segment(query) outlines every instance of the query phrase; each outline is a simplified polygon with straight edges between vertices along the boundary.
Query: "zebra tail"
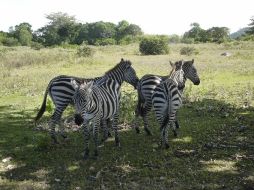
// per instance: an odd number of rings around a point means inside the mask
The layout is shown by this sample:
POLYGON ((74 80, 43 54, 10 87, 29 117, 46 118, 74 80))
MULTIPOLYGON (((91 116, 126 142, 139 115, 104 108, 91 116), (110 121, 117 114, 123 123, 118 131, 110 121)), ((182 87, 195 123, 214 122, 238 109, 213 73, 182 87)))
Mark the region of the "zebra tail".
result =
POLYGON ((165 116, 161 126, 160 130, 163 130, 167 125, 169 121, 169 116, 167 113, 166 118, 165 116))
POLYGON ((49 87, 51 83, 50 83, 47 88, 45 92, 43 102, 39 111, 37 114, 37 115, 34 120, 35 121, 35 125, 37 121, 41 118, 44 113, 46 109, 46 104, 47 96, 49 91, 49 87))

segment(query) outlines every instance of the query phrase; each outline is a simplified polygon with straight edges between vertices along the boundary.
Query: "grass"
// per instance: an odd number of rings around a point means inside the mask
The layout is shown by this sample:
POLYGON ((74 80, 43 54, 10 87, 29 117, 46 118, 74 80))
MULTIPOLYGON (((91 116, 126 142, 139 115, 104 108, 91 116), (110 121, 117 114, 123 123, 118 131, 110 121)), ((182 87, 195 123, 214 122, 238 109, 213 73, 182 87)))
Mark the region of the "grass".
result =
MULTIPOLYGON (((187 46, 182 44, 170 45, 170 55, 146 56, 139 55, 137 44, 126 46, 118 46, 96 47, 94 56, 90 58, 80 58, 75 55, 75 49, 70 50, 61 48, 34 50, 24 47, 10 48, 0 47, 0 75, 2 76, 0 94, 0 189, 253 189, 254 185, 254 100, 253 96, 254 88, 254 74, 253 56, 254 45, 250 43, 234 43, 230 44, 199 44, 191 45, 200 53, 193 56, 180 56, 180 48, 187 46), (81 131, 69 131, 70 142, 61 142, 61 145, 52 145, 47 131, 39 131, 34 129, 33 120, 41 104, 44 91, 50 79, 57 75, 64 74, 88 77, 99 76, 119 62, 121 57, 131 60, 139 77, 149 73, 165 75, 170 71, 168 60, 175 61, 179 59, 195 59, 195 63, 201 78, 200 86, 194 86, 188 81, 184 92, 185 98, 185 104, 179 111, 180 130, 178 138, 174 138, 171 132, 169 136, 170 148, 166 150, 158 148, 159 127, 152 112, 149 118, 149 124, 153 133, 151 137, 146 136, 142 129, 139 135, 130 127, 136 102, 136 92, 128 85, 123 85, 122 111, 120 121, 121 133, 120 131, 121 149, 115 148, 112 137, 100 147, 98 160, 90 159, 86 161, 82 161, 83 140, 81 131), (227 51, 231 53, 232 57, 223 57, 219 55, 227 51)), ((51 113, 46 113, 41 122, 47 121, 51 113)), ((63 116, 69 118, 72 109, 63 116)), ((141 119, 138 124, 142 125, 141 119)))

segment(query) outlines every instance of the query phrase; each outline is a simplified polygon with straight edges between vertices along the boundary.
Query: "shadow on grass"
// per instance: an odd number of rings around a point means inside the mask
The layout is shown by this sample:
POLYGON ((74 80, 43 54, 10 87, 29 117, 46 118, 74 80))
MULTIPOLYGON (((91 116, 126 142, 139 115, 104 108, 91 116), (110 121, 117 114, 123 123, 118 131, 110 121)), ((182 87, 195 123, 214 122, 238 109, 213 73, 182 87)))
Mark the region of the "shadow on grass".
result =
POLYGON ((69 132, 70 142, 57 145, 51 145, 51 141, 46 132, 33 130, 32 117, 34 110, 21 111, 2 106, 0 108, 0 135, 0 155, 1 159, 0 170, 0 189, 120 189, 186 189, 190 188, 199 189, 253 189, 254 185, 254 131, 253 120, 254 112, 253 108, 245 109, 237 109, 217 100, 204 100, 200 102, 188 103, 180 110, 179 119, 181 127, 179 136, 176 140, 171 133, 169 136, 170 148, 166 150, 158 149, 159 127, 153 116, 149 120, 154 135, 150 137, 146 136, 143 131, 138 136, 132 128, 127 127, 120 133, 122 148, 115 148, 113 138, 106 142, 99 149, 100 156, 97 160, 90 159, 86 161, 82 161, 83 141, 82 134, 78 132, 69 132))

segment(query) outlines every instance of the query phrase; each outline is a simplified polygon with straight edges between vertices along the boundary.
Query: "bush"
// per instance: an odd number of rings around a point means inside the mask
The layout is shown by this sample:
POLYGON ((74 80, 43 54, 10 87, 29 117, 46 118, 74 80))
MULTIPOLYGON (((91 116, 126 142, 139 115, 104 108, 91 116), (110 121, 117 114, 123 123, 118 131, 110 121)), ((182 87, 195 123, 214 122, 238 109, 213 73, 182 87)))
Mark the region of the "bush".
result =
POLYGON ((180 54, 183 55, 188 55, 189 56, 193 54, 198 54, 198 51, 193 47, 184 47, 180 49, 180 54))
POLYGON ((31 48, 35 50, 39 50, 44 47, 43 45, 37 42, 31 42, 31 48))
POLYGON ((194 44, 195 40, 194 38, 182 38, 181 42, 187 44, 194 44))
POLYGON ((89 57, 93 56, 94 52, 94 50, 90 47, 87 45, 81 45, 77 50, 77 55, 81 57, 89 57))
POLYGON ((10 37, 9 38, 5 38, 2 42, 3 45, 8 46, 18 46, 21 44, 19 42, 16 38, 10 37))
POLYGON ((142 39, 139 45, 139 49, 142 54, 145 55, 154 55, 167 54, 169 51, 168 45, 168 41, 167 38, 165 38, 157 36, 152 36, 154 37, 147 37, 142 39))

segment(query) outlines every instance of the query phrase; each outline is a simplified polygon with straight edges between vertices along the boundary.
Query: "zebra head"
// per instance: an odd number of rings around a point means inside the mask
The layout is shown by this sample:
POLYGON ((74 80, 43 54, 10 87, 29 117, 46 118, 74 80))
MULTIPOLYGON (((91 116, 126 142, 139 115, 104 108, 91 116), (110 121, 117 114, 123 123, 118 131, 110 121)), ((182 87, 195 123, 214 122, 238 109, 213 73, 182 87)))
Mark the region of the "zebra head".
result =
POLYGON ((124 61, 122 58, 121 61, 125 66, 124 73, 124 81, 125 81, 130 84, 131 84, 136 90, 139 79, 136 74, 136 72, 132 66, 131 64, 132 64, 131 62, 127 60, 128 61, 124 61))
POLYGON ((198 75, 197 70, 194 65, 193 62, 194 64, 194 59, 190 60, 192 61, 184 61, 182 66, 184 73, 184 77, 192 81, 194 85, 199 85, 200 83, 200 79, 198 75))
POLYGON ((92 93, 93 81, 87 82, 87 83, 85 82, 81 84, 79 84, 76 80, 72 79, 71 80, 71 84, 75 91, 73 97, 73 101, 76 111, 81 114, 87 110, 90 102, 91 96, 92 98, 92 93))
POLYGON ((132 85, 136 89, 137 84, 139 80, 137 76, 135 71, 131 65, 131 63, 129 60, 125 60, 122 58, 120 62, 113 68, 104 74, 110 78, 112 78, 118 82, 121 85, 123 81, 124 81, 132 85))
POLYGON ((179 90, 183 89, 185 87, 185 83, 186 79, 185 80, 184 74, 183 67, 182 67, 184 62, 182 61, 178 61, 174 63, 170 62, 172 69, 171 73, 170 74, 170 78, 174 80, 174 81, 177 85, 179 90))

